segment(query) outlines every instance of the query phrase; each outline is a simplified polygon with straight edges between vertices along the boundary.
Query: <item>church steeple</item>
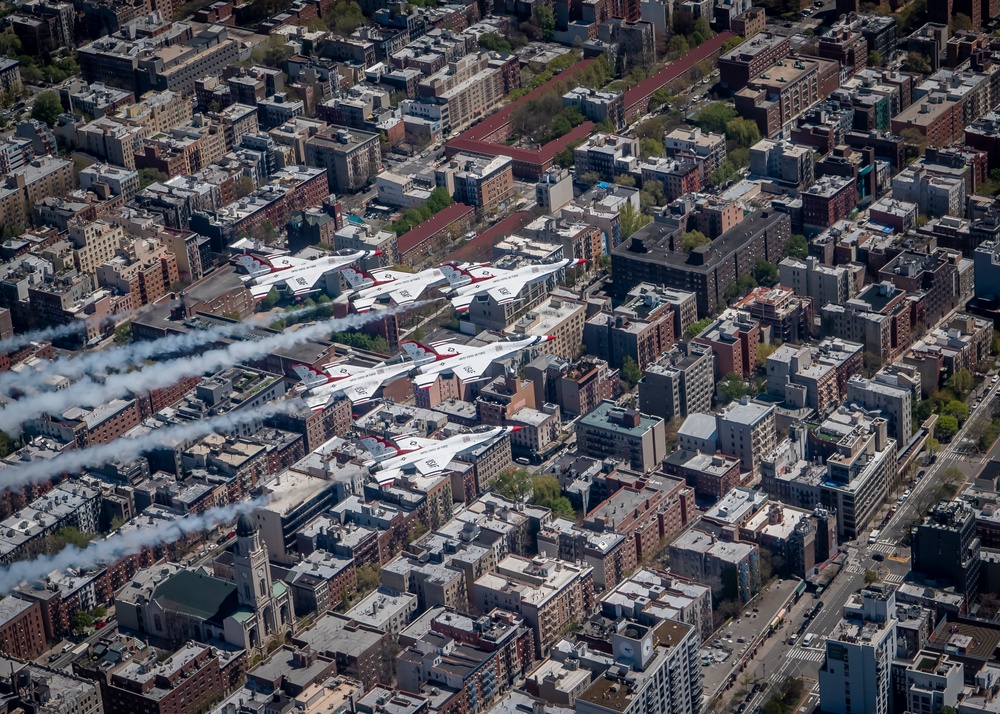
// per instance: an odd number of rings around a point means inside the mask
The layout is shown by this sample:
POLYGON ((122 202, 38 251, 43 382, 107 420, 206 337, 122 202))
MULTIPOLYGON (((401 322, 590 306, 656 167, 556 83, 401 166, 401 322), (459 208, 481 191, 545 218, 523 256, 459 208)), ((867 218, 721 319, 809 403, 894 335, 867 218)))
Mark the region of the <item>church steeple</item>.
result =
POLYGON ((237 544, 233 563, 240 604, 257 610, 270 602, 272 595, 272 585, 268 562, 268 552, 261 542, 258 528, 252 517, 245 512, 238 519, 236 528, 237 544))

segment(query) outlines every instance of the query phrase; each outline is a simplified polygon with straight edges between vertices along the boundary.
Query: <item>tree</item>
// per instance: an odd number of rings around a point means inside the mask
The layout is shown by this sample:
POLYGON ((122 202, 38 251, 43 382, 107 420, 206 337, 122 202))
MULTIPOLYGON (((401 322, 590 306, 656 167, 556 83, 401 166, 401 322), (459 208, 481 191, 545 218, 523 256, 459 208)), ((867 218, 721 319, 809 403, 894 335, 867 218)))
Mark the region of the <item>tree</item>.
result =
POLYGON ((882 368, 882 357, 878 354, 867 350, 863 352, 863 368, 865 373, 869 375, 873 374, 882 368))
POLYGON ((957 400, 952 400, 946 404, 942 410, 943 414, 954 417, 961 423, 967 420, 969 415, 969 409, 968 405, 961 401, 957 400))
POLYGON ((22 46, 19 39, 11 27, 9 27, 0 34, 0 53, 7 57, 18 57, 21 53, 22 46))
POLYGON ((359 4, 353 0, 345 2, 338 2, 323 18, 329 27, 335 31, 343 35, 349 35, 355 31, 359 26, 365 22, 365 18, 359 4))
POLYGON ((628 356, 624 361, 621 369, 620 376, 621 380, 627 384, 629 390, 635 387, 642 377, 641 371, 635 360, 628 356))
POLYGON ((278 34, 271 34, 251 51, 251 59, 254 63, 278 69, 284 69, 288 59, 293 55, 292 47, 286 43, 285 36, 278 34))
POLYGON ((719 383, 719 392, 724 403, 727 403, 738 400, 750 394, 750 388, 744 379, 739 375, 735 373, 728 373, 719 383))
POLYGON ((868 54, 867 62, 869 66, 875 67, 883 65, 883 56, 878 52, 872 49, 868 54))
POLYGON ((168 176, 159 170, 148 168, 143 168, 138 170, 139 184, 142 189, 154 183, 160 183, 168 180, 168 176))
POLYGON ((689 325, 684 332, 686 338, 692 339, 700 335, 713 321, 712 317, 709 316, 689 325))
POLYGON ((131 321, 127 321, 115 327, 113 341, 120 344, 130 342, 132 338, 132 325, 131 321))
POLYGON ((783 252, 786 257, 796 258, 802 260, 808 256, 808 242, 804 235, 800 234, 792 234, 787 242, 783 252))
POLYGON ((773 354, 777 347, 773 343, 763 342, 757 346, 756 365, 759 369, 766 365, 767 358, 773 354))
POLYGON ((961 13, 956 13, 952 15, 951 24, 951 29, 953 33, 960 30, 963 31, 973 31, 973 24, 971 19, 968 15, 961 13))
POLYGON ((866 569, 864 575, 864 582, 866 586, 875 583, 878 579, 878 575, 876 571, 870 569, 866 569))
POLYGON ((102 619, 107 616, 107 609, 102 605, 98 605, 92 609, 91 614, 94 618, 102 619))
POLYGON ((241 175, 234 181, 234 189, 237 200, 243 198, 252 193, 254 189, 254 185, 253 181, 249 176, 241 175))
POLYGON ((741 147, 749 147, 757 143, 761 138, 760 130, 756 122, 750 119, 746 119, 741 117, 737 117, 727 122, 725 126, 725 134, 728 140, 734 141, 741 147))
POLYGON ((82 610, 76 612, 73 617, 73 629, 76 631, 83 631, 93 626, 94 621, 90 614, 82 610))
POLYGON ((695 122, 702 130, 717 133, 724 133, 729 122, 737 117, 735 109, 730 105, 723 102, 714 102, 703 109, 696 118, 695 122))
POLYGON ((555 21, 551 10, 543 5, 539 5, 535 12, 535 18, 545 40, 549 40, 555 35, 555 21))
POLYGON ((731 299, 741 297, 747 294, 757 286, 755 279, 751 276, 747 275, 740 275, 736 281, 729 286, 726 292, 727 297, 731 299))
POLYGON ((929 455, 933 455, 937 453, 940 449, 940 442, 936 438, 932 437, 928 437, 925 443, 925 449, 929 455))
POLYGON ((266 217, 259 226, 260 236, 265 244, 270 244, 276 241, 278 237, 278 232, 274 223, 266 217))
POLYGON ((532 478, 532 486, 533 492, 529 503, 548 508, 552 511, 554 515, 569 518, 575 518, 576 514, 571 503, 562 493, 559 482, 555 477, 548 475, 537 475, 532 478))
POLYGON ((480 35, 478 41, 479 47, 488 51, 493 51, 509 53, 512 49, 510 43, 505 39, 495 33, 485 33, 480 35))
POLYGON ((576 180, 580 183, 587 186, 592 186, 601 181, 601 176, 596 172, 586 172, 581 175, 577 175, 576 180))
POLYGON ((933 70, 930 62, 926 56, 918 52, 909 52, 906 57, 903 64, 904 68, 908 71, 927 74, 933 70))
POLYGON ((767 261, 760 260, 756 264, 754 274, 755 279, 758 284, 768 286, 776 285, 779 281, 779 274, 777 266, 767 261))
POLYGON ((377 588, 381 583, 380 565, 372 563, 356 569, 357 587, 359 593, 366 593, 377 588))
POLYGON ((651 221, 651 218, 637 210, 631 202, 626 202, 620 213, 620 232, 622 240, 628 239, 638 230, 651 221))
POLYGON ((964 398, 972 389, 974 385, 974 380, 972 375, 967 368, 962 368, 956 372, 948 379, 946 383, 949 388, 956 393, 959 398, 964 398))
POLYGON ((651 138, 645 138, 640 140, 640 154, 642 158, 657 157, 661 157, 666 155, 665 147, 662 142, 651 138))
POLYGON ((938 417, 935 429, 935 433, 942 439, 947 440, 951 438, 957 433, 959 426, 958 420, 954 416, 942 415, 938 417))
POLYGON ((64 111, 57 92, 48 90, 40 93, 35 99, 31 115, 33 119, 44 122, 51 127, 54 127, 59 115, 64 111))
POLYGON ((280 299, 280 294, 276 288, 272 288, 266 296, 258 303, 264 312, 271 310, 277 304, 280 299))
POLYGON ((614 183, 618 185, 630 188, 634 188, 636 183, 635 178, 627 174, 620 174, 614 178, 614 183))
POLYGON ((681 250, 687 254, 697 247, 710 244, 711 240, 703 233, 697 230, 683 232, 681 240, 681 250))
POLYGON ((740 174, 738 170, 728 158, 710 175, 710 183, 716 187, 721 186, 737 179, 740 174))
POLYGON ((500 475, 492 484, 492 490, 499 495, 518 502, 523 502, 532 492, 532 474, 524 469, 512 469, 500 475))
POLYGON ((667 50, 669 59, 676 59, 682 57, 690 52, 690 46, 686 38, 680 35, 673 35, 669 41, 667 50))

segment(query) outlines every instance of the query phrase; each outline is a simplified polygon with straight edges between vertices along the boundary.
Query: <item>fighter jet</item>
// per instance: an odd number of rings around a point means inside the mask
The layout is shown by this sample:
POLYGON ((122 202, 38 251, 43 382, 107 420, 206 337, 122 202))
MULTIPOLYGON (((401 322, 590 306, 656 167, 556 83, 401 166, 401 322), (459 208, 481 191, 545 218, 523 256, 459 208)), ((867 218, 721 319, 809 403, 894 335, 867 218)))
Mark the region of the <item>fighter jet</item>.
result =
POLYGON ((438 440, 409 437, 395 443, 373 436, 362 438, 361 443, 376 459, 369 469, 381 487, 407 472, 417 472, 427 477, 444 471, 451 460, 461 453, 482 445, 496 438, 518 431, 524 427, 483 427, 474 428, 472 432, 438 440))
POLYGON ((447 282, 440 269, 433 268, 414 273, 409 273, 384 269, 374 270, 369 273, 354 267, 342 268, 345 279, 353 289, 352 302, 358 312, 369 311, 378 299, 386 295, 394 305, 402 305, 414 302, 426 289, 447 282))
POLYGON ((439 266, 442 272, 448 280, 451 288, 448 295, 457 311, 466 311, 475 299, 485 303, 491 297, 499 304, 506 304, 514 301, 526 285, 545 279, 563 269, 588 263, 587 259, 565 259, 551 263, 527 265, 513 270, 506 270, 489 267, 480 267, 472 270, 451 264, 439 266))
POLYGON ((383 384, 412 370, 414 365, 408 361, 394 364, 382 364, 372 368, 360 367, 344 364, 328 365, 325 372, 304 364, 294 365, 293 370, 301 380, 300 390, 306 394, 306 402, 311 411, 320 411, 333 402, 337 396, 342 395, 355 404, 363 403, 371 400, 377 391, 383 384))
POLYGON ((327 273, 340 269, 364 259, 382 254, 382 251, 342 251, 333 255, 311 260, 296 258, 285 255, 268 257, 246 253, 235 256, 234 261, 245 269, 247 274, 240 277, 248 286, 255 300, 264 299, 273 287, 287 297, 297 297, 321 290, 320 281, 327 273))
POLYGON ((453 372, 464 382, 480 380, 493 362, 523 350, 556 339, 551 336, 523 336, 495 342, 484 347, 471 347, 447 343, 429 346, 413 341, 402 342, 402 347, 415 363, 419 365, 414 382, 419 388, 428 388, 442 373, 453 372))

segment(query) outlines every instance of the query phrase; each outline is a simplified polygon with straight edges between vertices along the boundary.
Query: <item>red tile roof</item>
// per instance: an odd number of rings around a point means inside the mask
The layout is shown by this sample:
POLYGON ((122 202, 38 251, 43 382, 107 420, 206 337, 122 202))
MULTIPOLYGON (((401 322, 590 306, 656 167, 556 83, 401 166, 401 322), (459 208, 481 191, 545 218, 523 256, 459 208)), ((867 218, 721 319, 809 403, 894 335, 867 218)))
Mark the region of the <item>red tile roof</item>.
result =
POLYGON ((649 96, 654 92, 711 55, 714 51, 719 51, 728 38, 737 37, 731 32, 725 31, 698 46, 679 59, 669 64, 654 75, 641 82, 634 87, 626 91, 624 99, 626 112, 638 102, 649 96))
POLYGON ((465 217, 475 209, 463 203, 453 203, 430 218, 410 230, 398 238, 397 246, 401 258, 444 229, 451 223, 465 217))
POLYGON ((456 249, 448 255, 447 260, 473 262, 492 261, 492 249, 495 244, 520 230, 533 219, 533 215, 526 211, 519 211, 505 218, 481 233, 467 244, 456 249))

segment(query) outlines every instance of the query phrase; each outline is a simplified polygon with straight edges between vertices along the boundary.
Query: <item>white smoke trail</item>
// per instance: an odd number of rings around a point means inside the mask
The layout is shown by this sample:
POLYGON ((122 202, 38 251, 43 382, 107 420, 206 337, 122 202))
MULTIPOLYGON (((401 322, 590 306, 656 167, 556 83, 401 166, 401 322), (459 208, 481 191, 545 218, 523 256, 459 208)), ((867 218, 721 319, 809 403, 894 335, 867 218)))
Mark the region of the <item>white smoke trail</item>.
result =
MULTIPOLYGON (((88 325, 89 320, 81 319, 66 325, 61 325, 35 330, 0 340, 0 353, 10 352, 21 348, 35 341, 46 341, 58 339, 85 330, 88 325)), ((105 316, 98 319, 102 324, 110 322, 115 323, 126 320, 136 311, 129 311, 105 316)))
POLYGON ((187 514, 174 521, 161 523, 132 531, 114 534, 103 540, 93 542, 85 548, 70 546, 56 554, 18 562, 0 570, 0 594, 8 594, 20 583, 41 578, 54 570, 64 570, 69 568, 84 569, 101 564, 109 564, 123 557, 140 552, 143 548, 172 543, 194 533, 201 532, 232 521, 242 513, 263 505, 264 501, 259 499, 238 504, 211 508, 200 514, 187 514))
POLYGON ((112 461, 127 461, 159 446, 181 443, 279 414, 305 410, 305 406, 298 399, 267 404, 257 408, 236 411, 224 415, 182 424, 157 428, 148 433, 132 438, 124 438, 80 450, 66 451, 51 459, 41 459, 24 464, 0 468, 0 492, 46 481, 62 473, 74 473, 84 469, 99 466, 112 461))
MULTIPOLYGON (((136 342, 128 345, 86 353, 78 356, 60 359, 41 364, 38 369, 17 372, 11 371, 0 373, 0 394, 10 395, 13 391, 26 391, 45 387, 47 379, 52 375, 58 375, 73 380, 92 374, 119 370, 154 357, 190 351, 223 338, 232 336, 253 329, 254 325, 237 322, 222 324, 181 334, 172 334, 153 340, 136 342)), ((288 311, 276 319, 294 318, 321 309, 322 304, 288 311)))
POLYGON ((276 349, 285 348, 326 336, 335 331, 354 328, 389 315, 426 304, 422 302, 320 322, 255 341, 242 341, 192 357, 169 360, 138 371, 111 375, 103 383, 86 378, 62 390, 37 394, 28 399, 13 402, 0 410, 0 432, 18 433, 23 422, 48 414, 57 414, 72 406, 101 404, 131 394, 139 394, 173 385, 183 378, 208 373, 252 359, 263 357, 276 349))

